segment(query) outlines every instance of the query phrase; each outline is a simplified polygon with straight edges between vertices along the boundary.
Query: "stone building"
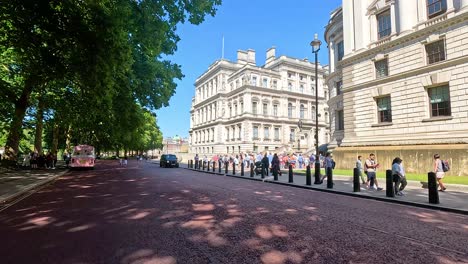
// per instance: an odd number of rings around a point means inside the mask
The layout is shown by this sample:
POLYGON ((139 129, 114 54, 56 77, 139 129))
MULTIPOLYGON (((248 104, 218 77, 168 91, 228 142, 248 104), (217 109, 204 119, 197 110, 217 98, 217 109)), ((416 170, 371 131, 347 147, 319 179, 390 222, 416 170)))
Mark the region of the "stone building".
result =
MULTIPOLYGON (((221 59, 216 61, 195 81, 195 95, 192 100, 190 131, 190 152, 199 154, 252 152, 283 150, 304 152, 314 148, 315 118, 315 65, 306 59, 301 60, 284 56, 276 57, 276 48, 271 48, 267 51, 265 64, 261 66, 256 66, 255 51, 251 50, 237 52, 237 62, 221 59)), ((329 117, 326 101, 328 97, 328 90, 324 81, 327 75, 326 69, 319 65, 318 87, 319 91, 319 127, 319 145, 329 141, 328 124, 329 117)))
POLYGON ((343 87, 344 131, 341 144, 334 152, 339 167, 353 168, 357 153, 367 156, 369 152, 376 152, 384 168, 389 168, 391 160, 394 156, 402 156, 408 172, 426 172, 431 170, 433 153, 439 153, 453 164, 451 174, 468 176, 468 0, 345 0, 342 7, 344 56, 338 64, 341 68, 343 87))
POLYGON ((330 128, 331 140, 327 149, 332 150, 341 145, 344 135, 344 113, 343 109, 342 70, 341 62, 344 56, 343 25, 343 15, 341 7, 331 12, 331 17, 325 31, 325 40, 328 44, 329 56, 329 74, 326 80, 329 91, 329 98, 328 103, 330 118, 330 128))

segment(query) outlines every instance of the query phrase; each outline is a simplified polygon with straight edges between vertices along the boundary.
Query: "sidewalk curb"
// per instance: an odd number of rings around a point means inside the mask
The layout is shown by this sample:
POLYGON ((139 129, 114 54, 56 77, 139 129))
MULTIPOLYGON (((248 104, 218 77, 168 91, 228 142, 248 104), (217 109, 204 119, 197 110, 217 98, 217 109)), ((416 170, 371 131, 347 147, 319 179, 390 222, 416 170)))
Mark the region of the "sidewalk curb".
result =
MULTIPOLYGON (((379 201, 405 205, 428 209, 448 212, 460 214, 464 215, 468 215, 468 211, 455 208, 438 206, 429 204, 414 202, 404 201, 396 199, 380 197, 376 197, 367 195, 363 195, 358 193, 348 192, 339 191, 331 189, 327 189, 315 188, 311 186, 275 181, 271 181, 269 180, 264 182, 268 183, 281 185, 310 190, 314 191, 318 191, 336 194, 349 196, 359 198, 375 200, 379 201)), ((182 168, 184 169, 199 172, 217 175, 250 180, 262 182, 264 180, 257 178, 252 178, 248 176, 244 176, 227 174, 193 169, 189 168, 182 168)))
MULTIPOLYGON (((19 191, 7 197, 0 200, 0 207, 7 205, 10 202, 21 196, 25 195, 27 193, 35 190, 36 191, 40 190, 44 186, 69 172, 69 170, 65 170, 62 172, 58 173, 58 174, 46 179, 40 181, 35 184, 30 184, 32 185, 19 191)), ((0 208, 0 210, 2 209, 4 208, 0 208)))

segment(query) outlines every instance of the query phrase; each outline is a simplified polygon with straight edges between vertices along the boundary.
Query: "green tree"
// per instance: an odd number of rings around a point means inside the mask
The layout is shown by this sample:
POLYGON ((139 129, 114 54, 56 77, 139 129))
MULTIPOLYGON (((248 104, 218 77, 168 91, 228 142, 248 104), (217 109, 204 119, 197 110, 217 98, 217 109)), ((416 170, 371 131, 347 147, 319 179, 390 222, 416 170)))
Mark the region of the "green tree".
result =
POLYGON ((187 21, 194 24, 200 24, 206 15, 215 15, 215 6, 220 4, 221 0, 174 1, 170 0, 156 1, 149 0, 55 1, 40 0, 36 1, 10 0, 0 4, 0 61, 2 65, 0 87, 1 110, 6 109, 6 114, 2 118, 8 125, 8 134, 5 145, 5 157, 11 161, 15 160, 18 153, 23 121, 29 107, 35 106, 31 98, 38 94, 50 93, 61 96, 57 101, 74 100, 66 102, 68 108, 52 107, 55 121, 77 140, 94 141, 107 146, 115 143, 112 138, 128 139, 132 131, 131 127, 124 127, 114 124, 121 112, 132 109, 122 109, 117 113, 115 108, 116 100, 129 100, 119 103, 128 106, 136 102, 143 107, 153 110, 167 105, 176 88, 174 79, 183 77, 179 66, 161 58, 165 55, 175 53, 179 38, 175 32, 178 24, 187 21), (121 134, 109 130, 108 128, 123 128, 121 134), (123 92, 127 96, 119 97, 119 92, 123 92), (61 83, 64 85, 51 85, 55 83, 61 83))

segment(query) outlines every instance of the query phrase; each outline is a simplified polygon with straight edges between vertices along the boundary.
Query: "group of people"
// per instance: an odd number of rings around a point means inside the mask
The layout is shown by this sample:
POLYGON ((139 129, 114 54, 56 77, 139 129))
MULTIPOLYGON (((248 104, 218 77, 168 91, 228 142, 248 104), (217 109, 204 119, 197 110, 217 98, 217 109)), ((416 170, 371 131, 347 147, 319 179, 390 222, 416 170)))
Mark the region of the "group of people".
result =
MULTIPOLYGON (((315 165, 316 156, 312 154, 313 155, 305 155, 293 153, 289 154, 284 153, 276 154, 271 153, 273 152, 267 152, 263 153, 243 153, 232 155, 225 154, 221 155, 214 154, 211 158, 205 155, 201 158, 197 153, 193 160, 197 161, 202 160, 206 164, 214 162, 218 163, 219 161, 223 163, 228 162, 231 167, 233 163, 236 166, 240 166, 241 163, 243 163, 245 168, 250 168, 250 166, 255 166, 255 163, 260 162, 266 157, 268 160, 268 168, 272 168, 272 165, 275 155, 278 159, 278 165, 279 169, 287 169, 291 164, 293 168, 303 169, 309 166, 314 167, 315 165)), ((325 167, 325 157, 320 154, 319 158, 322 169, 325 167)))
POLYGON ((46 154, 42 153, 40 154, 36 152, 31 152, 31 153, 24 156, 22 164, 23 167, 29 167, 32 169, 54 169, 56 168, 57 160, 57 155, 58 154, 49 152, 46 154))
MULTIPOLYGON (((356 167, 359 171, 360 179, 361 177, 362 184, 365 184, 367 189, 383 190, 383 188, 379 187, 378 182, 376 175, 376 172, 380 165, 375 158, 375 154, 371 153, 367 159, 366 159, 364 164, 362 164, 362 156, 358 156, 356 163, 356 167), (366 174, 367 178, 364 177, 366 174)), ((399 157, 395 157, 392 162, 392 174, 394 185, 394 190, 396 195, 400 196, 404 196, 405 194, 403 191, 407 184, 406 175, 405 170, 402 163, 404 161, 399 157)), ((439 154, 435 154, 434 159, 432 171, 436 174, 436 178, 439 185, 439 191, 445 192, 446 188, 442 181, 445 175, 444 166, 439 154)))

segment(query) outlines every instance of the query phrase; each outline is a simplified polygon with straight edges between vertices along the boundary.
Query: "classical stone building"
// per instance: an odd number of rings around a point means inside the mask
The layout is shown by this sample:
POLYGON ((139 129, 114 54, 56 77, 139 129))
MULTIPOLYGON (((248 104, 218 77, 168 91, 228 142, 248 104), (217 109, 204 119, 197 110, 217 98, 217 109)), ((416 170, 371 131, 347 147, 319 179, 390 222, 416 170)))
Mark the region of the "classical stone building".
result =
POLYGON ((319 78, 315 81, 315 68, 314 63, 285 56, 276 57, 274 47, 267 51, 265 64, 260 67, 256 65, 254 50, 238 51, 236 62, 221 59, 214 62, 195 82, 195 95, 192 100, 190 131, 190 152, 199 154, 252 152, 284 150, 304 152, 314 148, 315 118, 315 82, 318 81, 319 97, 319 144, 323 144, 329 141, 328 124, 329 117, 326 101, 328 97, 328 90, 323 82, 327 75, 326 69, 319 65, 319 78))
MULTIPOLYGON (((377 153, 384 168, 389 168, 391 160, 394 156, 402 156, 408 172, 426 172, 431 170, 432 154, 437 153, 452 162, 451 174, 460 175, 468 175, 468 8, 468 0, 345 0, 342 7, 344 56, 338 65, 342 70, 344 122, 344 135, 340 146, 334 151, 338 166, 352 168, 357 154, 368 155, 369 151, 377 153)), ((331 26, 328 33, 332 42, 331 26)))
POLYGON ((332 150, 341 145, 344 135, 344 120, 342 82, 342 69, 341 62, 344 56, 343 24, 343 15, 341 7, 331 12, 331 17, 325 31, 325 40, 328 44, 329 56, 329 74, 326 80, 329 90, 329 98, 328 103, 330 118, 330 126, 331 140, 327 149, 332 150))

